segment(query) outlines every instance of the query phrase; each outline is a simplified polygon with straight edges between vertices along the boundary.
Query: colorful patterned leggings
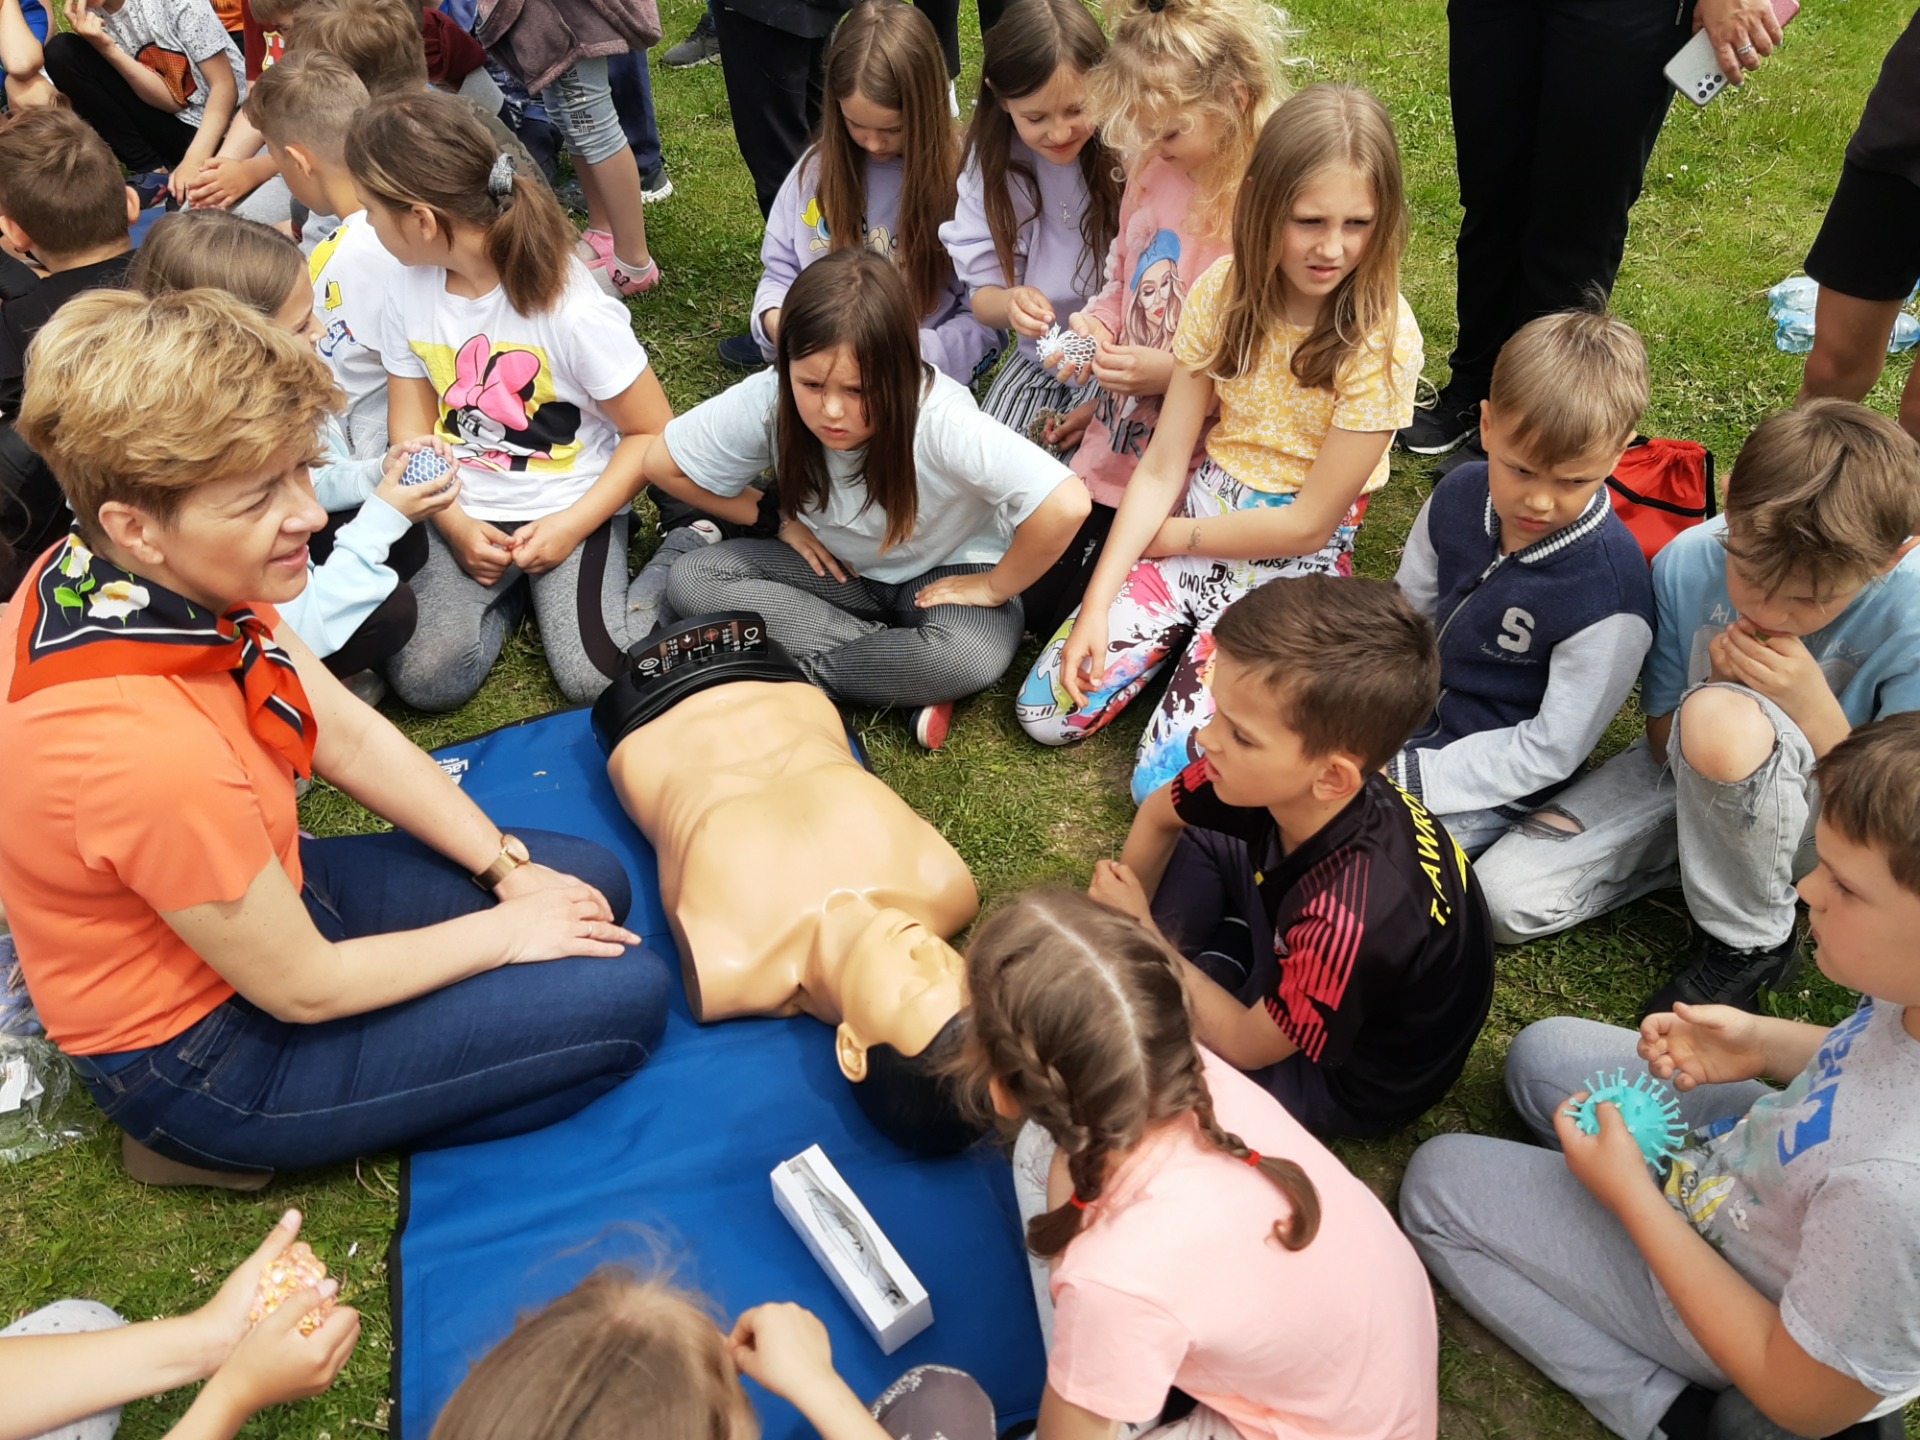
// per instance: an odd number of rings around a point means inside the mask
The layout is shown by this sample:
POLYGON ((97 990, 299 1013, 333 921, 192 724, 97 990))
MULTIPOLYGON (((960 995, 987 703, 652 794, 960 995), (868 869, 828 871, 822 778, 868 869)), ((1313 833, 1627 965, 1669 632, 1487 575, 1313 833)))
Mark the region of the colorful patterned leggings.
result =
MULTIPOLYGON (((1221 613, 1238 598, 1270 580, 1313 574, 1351 575, 1353 543, 1367 505, 1363 495, 1342 519, 1326 546, 1310 555, 1270 560, 1227 560, 1185 555, 1142 560, 1132 568, 1108 614, 1108 649, 1104 683, 1076 711, 1061 682, 1059 662, 1074 620, 1070 619, 1050 638, 1016 699, 1016 718, 1029 736, 1043 744, 1063 746, 1098 732, 1120 713, 1171 658, 1177 662, 1167 688, 1142 737, 1131 787, 1136 804, 1170 780, 1199 754, 1194 737, 1213 715, 1209 686, 1214 650, 1212 631, 1221 613)), ((1258 491, 1240 483, 1208 459, 1191 480, 1182 514, 1190 518, 1208 518, 1253 508, 1287 506, 1295 496, 1258 491)))

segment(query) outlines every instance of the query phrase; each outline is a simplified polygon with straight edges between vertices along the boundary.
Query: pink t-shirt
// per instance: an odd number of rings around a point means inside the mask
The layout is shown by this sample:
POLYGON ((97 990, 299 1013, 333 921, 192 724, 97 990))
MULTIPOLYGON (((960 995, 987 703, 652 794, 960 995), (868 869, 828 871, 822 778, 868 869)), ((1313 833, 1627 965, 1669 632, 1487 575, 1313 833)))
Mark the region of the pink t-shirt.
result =
POLYGON ((1268 1178, 1204 1142, 1191 1119, 1167 1125, 1147 1138, 1089 1208, 1085 1228, 1066 1248, 1051 1280, 1056 1313, 1048 1383, 1061 1398, 1103 1417, 1137 1424, 1155 1419, 1174 1385, 1229 1419, 1247 1440, 1431 1440, 1437 1429, 1437 1327, 1430 1285, 1416 1254, 1382 1203, 1265 1091, 1216 1057, 1202 1051, 1218 1122, 1263 1155, 1292 1159, 1312 1178, 1323 1216, 1317 1237, 1302 1251, 1288 1251, 1270 1235, 1287 1204, 1268 1178))

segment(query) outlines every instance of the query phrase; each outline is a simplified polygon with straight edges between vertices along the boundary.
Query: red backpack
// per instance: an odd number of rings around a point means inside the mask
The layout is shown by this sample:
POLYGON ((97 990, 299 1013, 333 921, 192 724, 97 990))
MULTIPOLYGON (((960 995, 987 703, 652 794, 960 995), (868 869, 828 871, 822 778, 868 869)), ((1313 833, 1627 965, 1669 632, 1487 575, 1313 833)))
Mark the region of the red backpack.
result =
POLYGON ((1636 437, 1607 481, 1613 508, 1636 538, 1648 562, 1675 536, 1717 513, 1713 454, 1695 441, 1636 437))

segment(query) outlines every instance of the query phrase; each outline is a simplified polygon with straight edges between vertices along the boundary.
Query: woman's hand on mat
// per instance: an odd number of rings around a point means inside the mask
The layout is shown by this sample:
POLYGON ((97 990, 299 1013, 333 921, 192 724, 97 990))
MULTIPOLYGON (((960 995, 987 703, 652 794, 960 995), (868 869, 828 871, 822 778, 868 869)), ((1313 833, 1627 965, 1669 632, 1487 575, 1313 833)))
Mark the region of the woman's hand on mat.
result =
POLYGON ((1782 38, 1782 28, 1768 0, 1699 0, 1693 18, 1693 30, 1706 30, 1713 45, 1717 66, 1732 84, 1742 84, 1743 70, 1756 70, 1763 59, 1771 54, 1782 38))
POLYGON ((1098 690, 1104 679, 1108 638, 1105 605, 1091 606, 1083 603, 1080 615, 1075 621, 1064 644, 1059 665, 1060 684, 1077 709, 1085 707, 1089 696, 1098 690))
POLYGON ((485 522, 469 516, 455 505, 442 512, 435 521, 461 567, 481 585, 490 587, 497 583, 514 559, 514 537, 485 522))
POLYGON ((1102 343, 1096 351, 1092 364, 1092 374, 1109 393, 1128 396, 1165 395, 1172 381, 1174 361, 1170 352, 1150 346, 1102 343))
POLYGON ((1009 324, 1016 333, 1025 338, 1038 339, 1055 323, 1055 312, 1045 293, 1034 286, 1023 285, 1011 288, 1007 293, 1007 300, 1009 324))
POLYGON ((501 902, 492 913, 506 931, 505 964, 533 963, 575 957, 611 958, 619 956, 628 947, 640 943, 640 937, 613 922, 604 897, 596 889, 576 880, 564 886, 542 888, 501 902))
POLYGON ((798 519, 787 519, 778 530, 778 538, 796 550, 807 562, 816 575, 823 577, 829 574, 838 582, 844 583, 855 573, 835 557, 804 522, 798 519))
POLYGON ((537 575, 547 573, 562 564, 587 537, 567 509, 534 521, 520 528, 512 538, 512 559, 526 575, 537 575))
POLYGON ((1672 1012, 1648 1015, 1641 1023, 1638 1052, 1656 1078, 1671 1082, 1677 1090, 1685 1091, 1704 1084, 1742 1081, 1762 1077, 1767 1069, 1760 1027, 1752 1013, 1726 1005, 1691 1005, 1677 1001, 1672 1012))
POLYGON ((951 604, 983 608, 995 608, 1006 603, 1010 597, 999 594, 992 583, 991 571, 974 574, 946 576, 924 587, 915 596, 916 607, 923 610, 939 605, 951 604))
POLYGON ((1155 933, 1159 933, 1152 917, 1150 900, 1140 880, 1130 867, 1117 860, 1103 859, 1096 862, 1088 891, 1089 898, 1134 919, 1155 933))
POLYGON ((300 1334, 302 1319, 338 1292, 338 1281, 331 1279, 292 1297, 258 1322, 207 1384, 202 1396, 227 1419, 240 1421, 266 1407, 315 1396, 328 1389, 352 1353, 361 1330, 358 1311, 336 1304, 312 1334, 300 1334))
POLYGON ((1062 417, 1051 422, 1044 434, 1044 443, 1063 452, 1077 446, 1085 434, 1093 414, 1094 402, 1089 400, 1062 417))
POLYGON ((419 523, 447 510, 459 493, 462 483, 455 456, 448 445, 437 437, 422 437, 390 447, 382 460, 382 479, 374 494, 411 523, 419 523), (409 485, 401 483, 406 467, 413 456, 424 451, 431 451, 452 467, 441 481, 409 485))
POLYGON ((1569 1170, 1606 1210, 1618 1217, 1649 1198, 1665 1204, 1636 1142, 1616 1106, 1606 1102, 1595 1107, 1599 1128, 1597 1135, 1587 1136, 1568 1111, 1589 1093, 1581 1090, 1555 1110, 1554 1125, 1569 1170))

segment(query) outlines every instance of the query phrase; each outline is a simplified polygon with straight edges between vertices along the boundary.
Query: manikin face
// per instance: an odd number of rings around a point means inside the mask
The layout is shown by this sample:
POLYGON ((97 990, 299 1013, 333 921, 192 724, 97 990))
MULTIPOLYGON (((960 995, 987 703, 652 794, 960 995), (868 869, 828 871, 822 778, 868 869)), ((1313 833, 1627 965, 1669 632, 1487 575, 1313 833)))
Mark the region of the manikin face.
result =
POLYGON ((844 345, 793 359, 788 369, 794 401, 803 423, 829 450, 850 451, 864 446, 874 433, 868 422, 859 367, 851 347, 844 345))
POLYGON ((952 947, 914 918, 896 909, 877 910, 842 959, 838 984, 843 1020, 836 1033, 836 1051, 843 1074, 856 1083, 867 1075, 867 1050, 883 1043, 910 1057, 921 1053, 962 1008, 964 963, 952 947))
POLYGON ((1808 906, 1818 968, 1836 983, 1871 996, 1910 1006, 1920 1004, 1920 977, 1911 961, 1913 936, 1920 931, 1920 898, 1896 882, 1881 851, 1849 839, 1821 819, 1815 830, 1819 864, 1796 888, 1808 906))
POLYGON ((1292 321, 1309 324, 1318 314, 1320 305, 1360 263, 1367 250, 1375 220, 1375 206, 1371 188, 1362 176, 1345 166, 1327 169, 1310 179, 1296 197, 1281 230, 1278 263, 1292 321))
POLYGON ((855 145, 874 160, 890 160, 899 158, 905 149, 905 124, 902 112, 876 104, 859 91, 840 99, 841 116, 848 132, 855 145))
POLYGON ((999 102, 1009 115, 1019 139, 1044 160, 1056 165, 1066 165, 1076 160, 1095 129, 1086 112, 1083 73, 1070 65, 1062 64, 1046 85, 1026 96, 999 102))

